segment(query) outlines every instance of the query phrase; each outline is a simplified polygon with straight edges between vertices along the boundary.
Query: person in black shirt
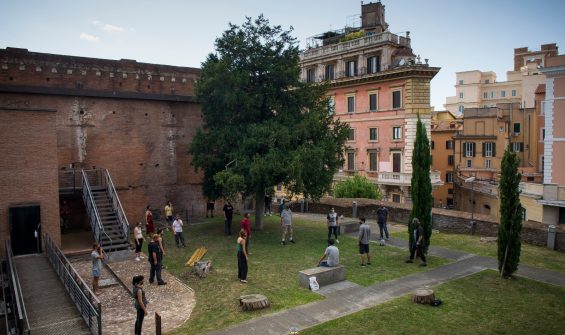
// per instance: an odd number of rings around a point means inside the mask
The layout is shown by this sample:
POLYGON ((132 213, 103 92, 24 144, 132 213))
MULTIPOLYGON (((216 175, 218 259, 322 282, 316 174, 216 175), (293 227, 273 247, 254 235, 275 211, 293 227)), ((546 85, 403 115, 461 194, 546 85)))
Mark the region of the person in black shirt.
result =
POLYGON ((160 246, 159 239, 160 238, 159 234, 154 234, 152 237, 152 241, 148 245, 148 260, 150 263, 150 276, 149 281, 151 285, 154 281, 156 275, 158 285, 163 285, 167 284, 163 280, 161 276, 162 264, 162 260, 163 254, 160 246))
POLYGON ((418 218, 414 218, 412 222, 414 227, 413 231, 414 239, 413 243, 410 247, 410 258, 405 263, 413 263, 415 253, 421 260, 420 266, 427 266, 426 258, 424 252, 424 248, 423 248, 425 241, 424 230, 418 218))
POLYGON ((231 235, 231 229, 233 214, 234 209, 230 201, 226 201, 228 202, 223 206, 224 218, 224 231, 225 235, 231 235))

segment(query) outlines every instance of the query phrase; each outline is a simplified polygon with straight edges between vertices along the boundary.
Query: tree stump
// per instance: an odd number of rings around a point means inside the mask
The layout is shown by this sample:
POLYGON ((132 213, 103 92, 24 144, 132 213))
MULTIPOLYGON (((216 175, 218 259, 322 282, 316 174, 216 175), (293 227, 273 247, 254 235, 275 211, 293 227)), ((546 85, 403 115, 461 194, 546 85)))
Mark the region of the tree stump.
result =
POLYGON ((417 289, 414 293, 412 297, 412 301, 416 303, 425 304, 431 304, 432 301, 435 300, 435 296, 433 290, 423 288, 421 289, 417 289))
POLYGON ((256 294, 251 294, 249 295, 244 295, 239 298, 240 305, 243 311, 249 311, 261 309, 266 308, 270 306, 270 302, 268 300, 264 295, 256 294))

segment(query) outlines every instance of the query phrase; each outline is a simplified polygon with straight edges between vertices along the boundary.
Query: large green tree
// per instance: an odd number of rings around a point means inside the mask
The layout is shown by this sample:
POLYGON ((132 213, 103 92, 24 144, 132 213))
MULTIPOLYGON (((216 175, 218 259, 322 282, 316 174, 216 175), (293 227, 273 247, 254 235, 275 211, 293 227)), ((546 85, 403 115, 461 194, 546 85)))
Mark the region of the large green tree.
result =
POLYGON ((206 196, 233 194, 233 189, 222 191, 222 185, 240 185, 237 191, 246 195, 254 195, 256 202, 256 228, 262 229, 261 214, 263 210, 265 191, 280 183, 284 184, 291 193, 302 193, 306 197, 317 198, 330 191, 333 174, 343 162, 344 144, 348 135, 349 127, 333 118, 328 112, 328 100, 325 94, 326 86, 300 82, 299 50, 296 39, 291 36, 292 28, 287 31, 278 26, 272 26, 262 15, 255 19, 248 18, 241 26, 230 24, 228 29, 215 41, 216 53, 211 53, 203 63, 201 75, 196 85, 197 100, 202 106, 203 127, 195 136, 190 150, 195 168, 204 170, 204 191, 206 196), (225 183, 230 180, 244 181, 235 183, 225 183))
POLYGON ((413 205, 410 215, 408 226, 409 238, 410 246, 413 242, 413 232, 414 228, 412 222, 412 218, 418 218, 424 230, 425 236, 424 252, 427 252, 430 242, 432 232, 431 221, 432 195, 432 189, 430 175, 431 158, 430 151, 430 145, 425 126, 422 122, 420 116, 418 115, 416 135, 412 157, 412 164, 413 168, 411 182, 411 193, 413 205))
POLYGON ((334 192, 334 196, 337 198, 361 198, 374 199, 378 200, 381 199, 381 195, 378 189, 375 184, 370 182, 365 176, 356 175, 352 177, 338 183, 335 187, 334 192))
POLYGON ((507 148, 502 159, 501 168, 501 177, 499 185, 500 205, 500 220, 498 232, 498 266, 501 276, 506 277, 510 276, 517 270, 520 258, 521 244, 521 240, 520 236, 522 228, 522 209, 519 196, 519 184, 521 179, 521 175, 518 171, 519 160, 514 152, 507 148))

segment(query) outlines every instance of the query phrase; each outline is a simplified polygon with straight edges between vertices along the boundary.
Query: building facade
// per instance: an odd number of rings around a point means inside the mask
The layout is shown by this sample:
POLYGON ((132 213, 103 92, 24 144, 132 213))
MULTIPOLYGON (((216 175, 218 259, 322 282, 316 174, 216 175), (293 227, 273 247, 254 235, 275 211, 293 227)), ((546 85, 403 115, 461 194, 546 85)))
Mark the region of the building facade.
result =
MULTIPOLYGON (((423 61, 413 53, 409 33, 403 36, 390 33, 384 15, 384 6, 380 2, 362 5, 361 25, 324 33, 313 37, 308 42, 309 48, 300 54, 302 80, 309 82, 326 82, 329 87, 330 111, 335 117, 348 124, 351 128, 343 167, 335 177, 336 182, 358 173, 377 184, 386 200, 397 202, 411 202, 410 184, 412 169, 412 153, 415 137, 418 114, 430 132, 430 82, 440 68, 428 66, 428 60, 423 61)), ((432 171, 431 175, 432 183, 437 186, 442 183, 438 172, 432 171)))

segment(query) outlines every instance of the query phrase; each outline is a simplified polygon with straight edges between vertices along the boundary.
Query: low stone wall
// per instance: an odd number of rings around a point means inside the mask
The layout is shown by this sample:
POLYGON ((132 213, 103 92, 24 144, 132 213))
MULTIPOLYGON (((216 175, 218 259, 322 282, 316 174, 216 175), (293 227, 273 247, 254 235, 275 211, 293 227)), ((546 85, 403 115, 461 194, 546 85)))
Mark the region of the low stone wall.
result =
MULTIPOLYGON (((408 224, 411 206, 402 204, 365 199, 344 199, 324 198, 317 202, 308 202, 308 212, 324 214, 329 212, 330 208, 334 208, 338 215, 348 217, 353 217, 353 202, 355 201, 357 205, 357 217, 364 217, 368 219, 376 220, 376 210, 383 204, 389 209, 389 221, 408 224)), ((465 234, 471 234, 474 229, 474 234, 482 236, 496 237, 498 233, 498 221, 494 216, 478 214, 473 215, 474 227, 471 224, 471 213, 447 209, 433 208, 432 211, 433 216, 432 221, 433 228, 442 232, 465 234)), ((547 226, 541 223, 532 221, 528 221, 524 223, 522 231, 522 241, 526 243, 541 246, 547 246, 548 231, 547 226)), ((555 249, 559 251, 565 251, 565 227, 558 226, 556 234, 555 249)), ((298 212, 302 209, 299 201, 291 204, 292 210, 298 212)))

